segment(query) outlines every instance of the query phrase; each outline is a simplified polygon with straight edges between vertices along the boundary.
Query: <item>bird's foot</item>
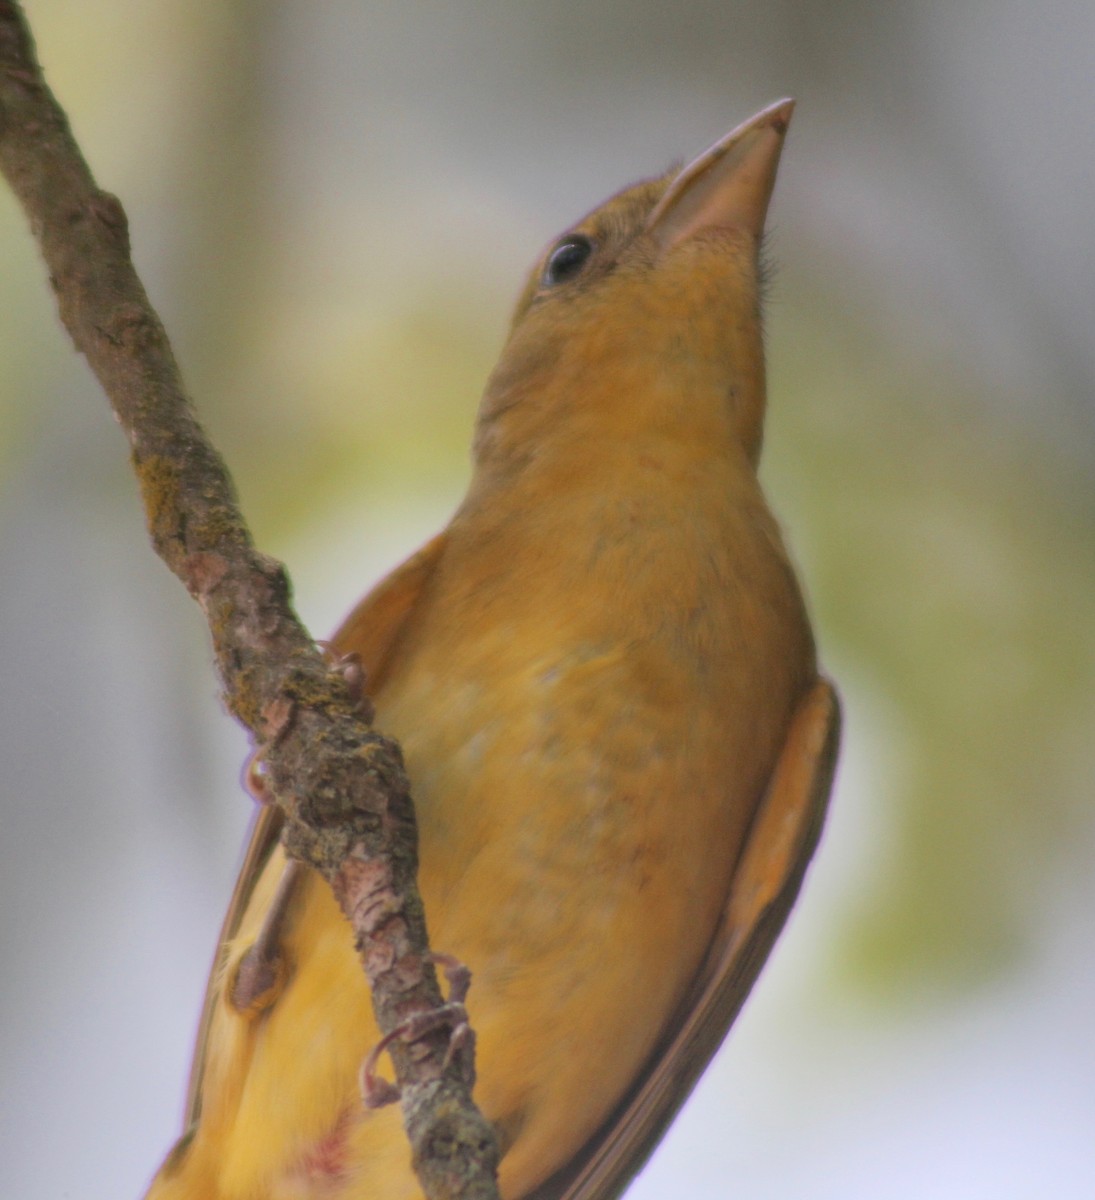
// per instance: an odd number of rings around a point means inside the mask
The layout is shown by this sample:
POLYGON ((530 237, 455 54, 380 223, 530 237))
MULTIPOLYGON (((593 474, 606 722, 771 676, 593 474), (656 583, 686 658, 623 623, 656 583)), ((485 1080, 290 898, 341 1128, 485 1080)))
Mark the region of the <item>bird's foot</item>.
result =
POLYGON ((363 1064, 360 1076, 361 1093, 366 1107, 377 1108, 399 1101, 401 1094, 400 1086, 383 1078, 376 1072, 380 1057, 397 1040, 411 1044, 440 1028, 449 1027, 449 1040, 441 1070, 447 1070, 458 1058, 469 1087, 474 1083, 474 1034, 469 1022, 465 1002, 471 982, 471 973, 468 967, 453 956, 445 954, 429 954, 430 960, 441 966, 449 988, 448 1000, 436 1008, 414 1014, 383 1037, 370 1052, 363 1064))
POLYGON ((372 704, 365 692, 366 674, 359 655, 355 652, 340 653, 330 641, 318 640, 315 645, 319 646, 330 669, 342 677, 353 702, 362 708, 365 720, 371 723, 375 714, 372 704))
POLYGON ((264 743, 255 748, 246 759, 241 774, 241 783, 244 789, 257 803, 268 806, 274 803, 274 797, 267 778, 264 756, 269 744, 264 743))
POLYGON ((243 954, 237 965, 227 992, 230 1004, 240 1015, 253 1017, 269 1009, 281 994, 289 974, 289 964, 283 945, 285 925, 296 893, 296 888, 305 870, 303 864, 291 860, 286 865, 255 941, 243 954))

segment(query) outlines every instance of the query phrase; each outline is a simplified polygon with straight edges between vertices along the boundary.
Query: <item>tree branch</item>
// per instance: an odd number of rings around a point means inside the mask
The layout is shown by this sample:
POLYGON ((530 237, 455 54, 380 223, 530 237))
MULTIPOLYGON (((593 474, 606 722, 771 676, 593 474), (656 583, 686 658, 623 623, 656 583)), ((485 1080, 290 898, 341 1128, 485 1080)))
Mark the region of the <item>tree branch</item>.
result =
MULTIPOLYGON (((170 344, 130 260, 126 215, 116 197, 99 190, 43 77, 24 16, 15 0, 0 0, 0 168, 22 205, 45 260, 64 325, 98 378, 128 439, 154 547, 202 607, 208 621, 226 705, 261 745, 271 791, 286 817, 286 849, 324 875, 353 928, 355 943, 371 987, 378 1024, 386 1035, 411 1016, 435 1009, 443 1003, 428 950, 423 909, 414 878, 417 856, 413 809, 398 745, 370 729, 360 706, 338 674, 330 670, 291 608, 289 581, 282 565, 255 550, 224 463, 206 438, 185 391, 170 344)), ((444 1066, 449 1036, 439 1028, 409 1047, 398 1040, 390 1045, 416 1168, 430 1200, 494 1198, 497 1149, 492 1130, 475 1108, 459 1066, 444 1066)))

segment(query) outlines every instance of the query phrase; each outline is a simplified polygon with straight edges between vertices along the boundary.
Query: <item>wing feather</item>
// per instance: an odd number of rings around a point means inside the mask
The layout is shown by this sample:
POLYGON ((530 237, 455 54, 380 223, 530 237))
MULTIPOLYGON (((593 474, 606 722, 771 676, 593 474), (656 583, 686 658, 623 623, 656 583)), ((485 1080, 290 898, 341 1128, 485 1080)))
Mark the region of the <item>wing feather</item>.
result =
POLYGON ((739 1012, 789 914, 820 834, 836 762, 840 724, 839 698, 827 680, 819 679, 798 709, 739 862, 721 924, 696 981, 669 1024, 667 1032, 638 1081, 604 1125, 570 1163, 524 1200, 607 1200, 618 1195, 645 1162, 687 1098, 739 1012))

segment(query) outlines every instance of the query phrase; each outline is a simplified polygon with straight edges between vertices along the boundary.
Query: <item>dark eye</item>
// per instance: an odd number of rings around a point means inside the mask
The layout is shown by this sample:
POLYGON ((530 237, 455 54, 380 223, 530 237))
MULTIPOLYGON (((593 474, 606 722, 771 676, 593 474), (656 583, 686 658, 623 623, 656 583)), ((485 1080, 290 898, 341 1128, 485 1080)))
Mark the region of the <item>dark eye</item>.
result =
POLYGON ((579 273, 589 258, 593 250, 593 243, 588 237, 578 234, 570 234, 563 238, 550 253, 542 277, 543 286, 553 286, 570 280, 579 273))

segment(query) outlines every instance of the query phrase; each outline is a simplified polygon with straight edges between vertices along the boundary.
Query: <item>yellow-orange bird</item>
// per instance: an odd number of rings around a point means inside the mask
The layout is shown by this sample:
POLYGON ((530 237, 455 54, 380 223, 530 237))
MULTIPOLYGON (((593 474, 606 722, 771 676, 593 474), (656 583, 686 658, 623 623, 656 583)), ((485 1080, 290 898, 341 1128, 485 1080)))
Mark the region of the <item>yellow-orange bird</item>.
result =
MULTIPOLYGON (((448 527, 370 592, 340 628, 337 648, 361 655, 379 727, 402 741, 420 826, 420 882, 434 946, 468 964, 476 979, 467 1005, 479 1039, 476 1099, 502 1139, 501 1189, 506 1200, 588 1200, 618 1195, 669 1122, 732 1022, 788 913, 819 832, 836 757, 839 706, 831 686, 819 676, 810 625, 796 578, 756 477, 766 392, 758 297, 758 247, 792 105, 788 100, 759 113, 683 169, 621 191, 549 245, 532 270, 478 413, 471 487, 448 527)), ((348 927, 321 878, 299 867, 287 879, 275 812, 263 811, 226 925, 226 945, 211 982, 191 1094, 191 1125, 152 1183, 153 1200, 408 1200, 419 1195, 397 1109, 366 1110, 359 1095, 358 1068, 379 1037, 348 927), (261 933, 285 968, 278 984, 260 997, 239 984, 239 962, 261 933)))

